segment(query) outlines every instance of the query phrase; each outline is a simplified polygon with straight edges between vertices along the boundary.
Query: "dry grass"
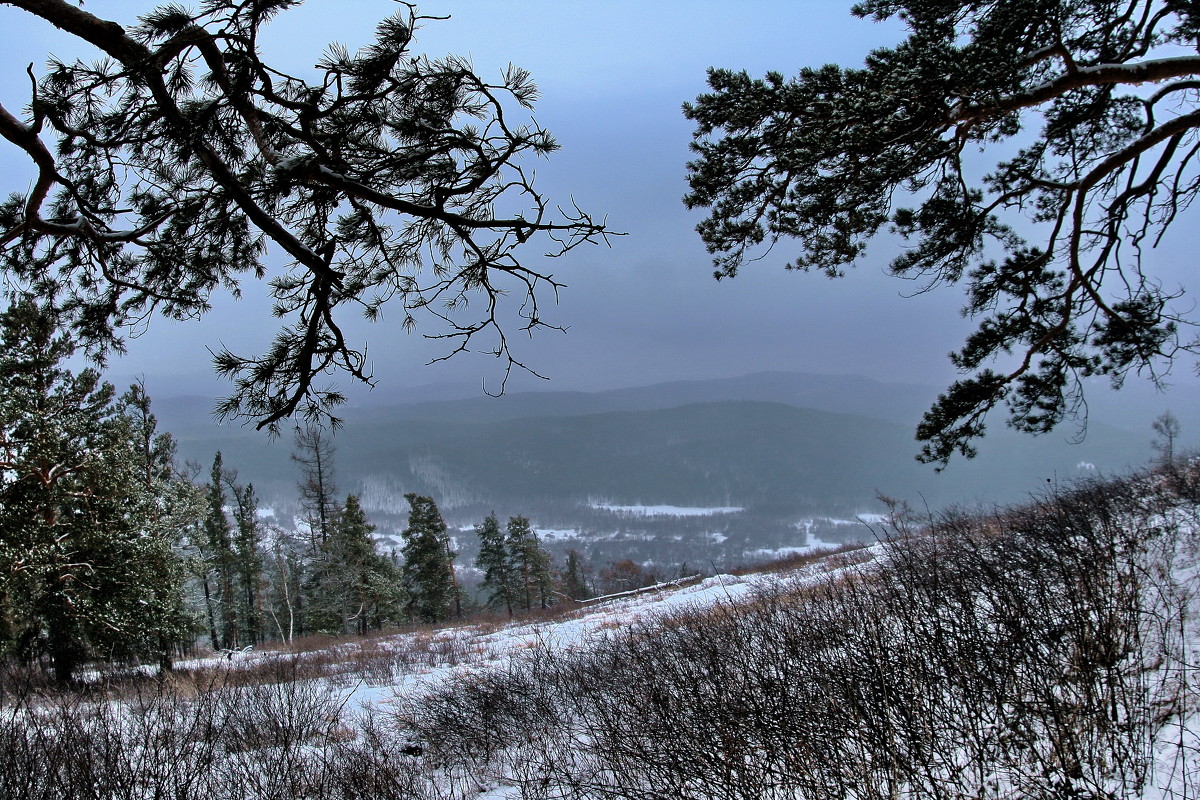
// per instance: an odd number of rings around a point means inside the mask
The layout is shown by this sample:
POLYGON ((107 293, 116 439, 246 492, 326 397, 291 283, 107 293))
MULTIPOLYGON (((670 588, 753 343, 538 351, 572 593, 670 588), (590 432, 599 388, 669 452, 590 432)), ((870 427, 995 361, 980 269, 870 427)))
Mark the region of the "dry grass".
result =
POLYGON ((856 553, 865 549, 870 545, 854 542, 835 546, 819 548, 809 551, 788 554, 768 561, 738 566, 730 570, 730 574, 741 576, 753 574, 790 572, 820 562, 834 561, 840 566, 846 564, 845 560, 837 560, 837 557, 856 553))

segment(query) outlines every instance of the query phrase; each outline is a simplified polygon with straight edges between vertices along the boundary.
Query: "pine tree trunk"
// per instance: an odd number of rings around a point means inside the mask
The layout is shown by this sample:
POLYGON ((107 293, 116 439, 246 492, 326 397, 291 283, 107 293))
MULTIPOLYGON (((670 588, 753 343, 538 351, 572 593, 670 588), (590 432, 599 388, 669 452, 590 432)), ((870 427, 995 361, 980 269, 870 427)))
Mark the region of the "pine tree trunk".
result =
POLYGON ((173 660, 171 651, 173 647, 173 643, 165 637, 160 637, 159 660, 159 665, 160 674, 164 674, 173 671, 173 660))
POLYGON ((48 636, 50 647, 51 664, 57 684, 64 685, 71 683, 79 660, 78 648, 74 646, 71 633, 65 624, 50 619, 48 627, 48 636))
POLYGON ((202 579, 203 592, 205 600, 205 604, 210 630, 210 639, 212 650, 220 650, 221 644, 217 629, 215 615, 212 602, 210 587, 207 574, 205 574, 202 579))

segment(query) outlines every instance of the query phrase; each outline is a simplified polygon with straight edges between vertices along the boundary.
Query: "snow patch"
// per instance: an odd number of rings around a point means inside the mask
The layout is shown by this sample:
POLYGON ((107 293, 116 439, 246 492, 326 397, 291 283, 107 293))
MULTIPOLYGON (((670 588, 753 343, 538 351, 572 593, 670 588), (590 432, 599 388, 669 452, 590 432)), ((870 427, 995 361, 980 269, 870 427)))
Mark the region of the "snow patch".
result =
POLYGON ((795 528, 809 532, 818 524, 837 526, 869 526, 884 523, 888 518, 887 514, 875 513, 859 513, 852 519, 821 517, 803 519, 793 524, 795 528))
POLYGON ((594 509, 608 511, 619 514, 626 514, 636 516, 669 516, 680 517, 709 516, 723 514, 735 514, 743 511, 744 507, 683 507, 671 505, 620 505, 591 502, 590 507, 594 509))
POLYGON ((778 548, 763 548, 744 552, 747 557, 757 559, 772 560, 795 555, 805 555, 824 550, 831 550, 841 547, 843 543, 827 542, 813 538, 808 544, 799 546, 790 546, 778 548))
POLYGON ((578 529, 548 529, 547 528, 535 528, 535 532, 542 541, 554 541, 569 540, 581 538, 582 534, 578 529))

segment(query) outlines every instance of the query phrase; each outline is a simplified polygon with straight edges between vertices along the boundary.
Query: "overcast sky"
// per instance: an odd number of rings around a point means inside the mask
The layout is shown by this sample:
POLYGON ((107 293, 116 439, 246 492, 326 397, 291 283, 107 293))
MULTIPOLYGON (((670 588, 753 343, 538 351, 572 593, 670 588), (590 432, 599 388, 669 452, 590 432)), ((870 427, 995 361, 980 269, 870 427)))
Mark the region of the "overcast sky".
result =
MULTIPOLYGON (((530 70, 543 93, 534 116, 557 137, 563 149, 537 167, 537 187, 559 202, 574 201, 628 236, 613 239, 611 248, 587 248, 553 264, 554 274, 568 285, 558 305, 543 316, 570 329, 566 335, 549 332, 515 343, 516 354, 552 381, 513 380, 512 388, 598 389, 693 377, 724 377, 762 370, 853 373, 884 380, 944 385, 955 377, 945 354, 958 346, 971 324, 958 316, 962 295, 953 287, 912 298, 915 286, 885 276, 886 242, 843 280, 785 272, 787 247, 719 285, 711 276, 710 260, 693 228, 703 215, 682 206, 691 129, 679 107, 705 89, 705 69, 714 66, 793 74, 803 66, 831 62, 859 66, 869 49, 898 41, 899 27, 851 18, 848 0, 806 0, 802 2, 442 2, 422 3, 423 13, 452 15, 448 21, 430 23, 418 34, 417 49, 433 55, 468 54, 481 77, 496 78, 509 62, 530 70)), ((252 290, 238 303, 222 301, 203 323, 184 325, 155 321, 113 371, 153 375, 200 371, 208 361, 207 347, 222 343, 236 352, 252 352, 269 338, 266 293, 252 290)), ((299 71, 311 66, 331 39, 355 49, 368 42, 375 23, 394 9, 388 0, 311 0, 273 23, 267 49, 286 68, 299 71)), ((441 350, 400 329, 398 313, 355 331, 369 346, 382 393, 402 394, 405 387, 450 381, 495 387, 502 371, 495 358, 471 355, 433 366, 422 365, 441 350)), ((52 49, 60 56, 72 55, 74 45, 15 9, 0 7, 5 73, 0 80, 0 102, 13 109, 27 102, 27 83, 20 68, 52 49)), ((87 11, 127 23, 149 4, 124 0, 87 0, 87 11)), ((1178 275, 1185 275, 1200 242, 1193 219, 1184 222, 1193 231, 1177 241, 1170 260, 1178 275)), ((10 148, 0 150, 6 192, 23 166, 10 148)), ((1195 393, 1190 363, 1177 366, 1174 379, 1195 393)), ((1192 395, 1177 396, 1162 405, 1185 404, 1192 395)))

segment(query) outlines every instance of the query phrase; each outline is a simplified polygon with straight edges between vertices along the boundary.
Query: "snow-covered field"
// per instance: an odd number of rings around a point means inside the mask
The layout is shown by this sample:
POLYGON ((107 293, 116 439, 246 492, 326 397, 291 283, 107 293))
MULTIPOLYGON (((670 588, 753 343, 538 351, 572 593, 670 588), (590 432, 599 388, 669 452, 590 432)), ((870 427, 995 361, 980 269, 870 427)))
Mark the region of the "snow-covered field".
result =
MULTIPOLYGON (((432 688, 447 680, 503 665, 515 656, 540 648, 564 652, 585 650, 593 639, 646 622, 724 604, 737 604, 756 594, 776 594, 782 586, 792 587, 807 580, 821 579, 833 570, 843 570, 874 558, 881 548, 875 546, 789 572, 717 576, 672 582, 593 599, 543 620, 451 625, 436 630, 394 634, 369 640, 369 647, 381 657, 388 651, 402 654, 418 648, 427 655, 402 673, 389 678, 348 681, 342 678, 325 679, 331 688, 341 692, 347 708, 367 711, 379 704, 387 705, 397 696, 432 688)), ((178 669, 246 670, 281 655, 279 651, 244 651, 179 662, 178 669)), ((365 646, 359 641, 331 647, 334 658, 353 664, 355 652, 365 646)), ((308 657, 326 659, 327 650, 308 657)))

